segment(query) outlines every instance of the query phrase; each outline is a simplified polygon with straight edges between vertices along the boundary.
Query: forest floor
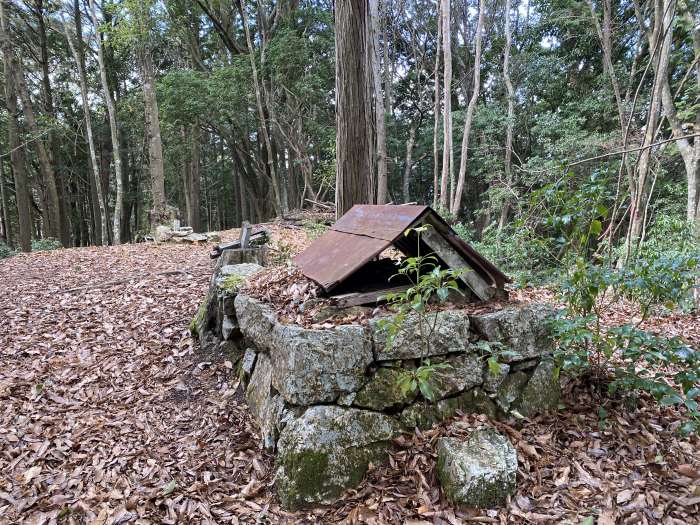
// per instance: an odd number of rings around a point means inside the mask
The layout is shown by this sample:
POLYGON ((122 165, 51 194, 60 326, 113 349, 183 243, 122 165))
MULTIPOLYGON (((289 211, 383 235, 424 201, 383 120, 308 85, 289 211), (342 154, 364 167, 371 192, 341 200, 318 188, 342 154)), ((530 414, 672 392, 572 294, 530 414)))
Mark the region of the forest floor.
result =
MULTIPOLYGON (((503 523, 647 523, 684 524, 700 522, 700 439, 678 437, 676 409, 655 406, 642 397, 635 408, 618 401, 605 401, 608 416, 601 426, 591 383, 572 384, 564 395, 565 410, 519 424, 487 421, 483 416, 463 416, 425 432, 401 436, 388 463, 373 468, 363 483, 334 506, 305 513, 286 513, 279 508, 273 489, 274 459, 260 449, 256 428, 246 409, 231 362, 199 353, 186 329, 206 290, 212 270, 208 246, 139 244, 33 253, 0 260, 0 523, 88 523, 96 525, 127 523, 405 523, 416 524, 503 523), (476 425, 495 425, 513 440, 519 455, 517 495, 501 510, 454 509, 442 500, 435 472, 435 441, 442 435, 465 435, 476 425)), ((675 315, 651 323, 658 332, 685 335, 697 346, 700 339, 700 318, 675 315)), ((273 240, 282 252, 295 252, 308 241, 303 229, 273 227, 273 240)), ((519 299, 548 297, 547 291, 518 292, 519 299)), ((616 312, 620 319, 635 315, 622 307, 616 312)))

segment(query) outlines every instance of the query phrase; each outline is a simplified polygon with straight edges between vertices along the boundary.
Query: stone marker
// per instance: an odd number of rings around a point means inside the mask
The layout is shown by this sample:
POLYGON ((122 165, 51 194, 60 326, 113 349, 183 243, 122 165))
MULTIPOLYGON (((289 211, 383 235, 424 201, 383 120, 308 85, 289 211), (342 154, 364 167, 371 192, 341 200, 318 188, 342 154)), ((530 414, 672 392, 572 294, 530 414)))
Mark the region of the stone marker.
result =
POLYGON ((514 494, 516 483, 517 459, 516 451, 508 439, 493 429, 475 430, 466 442, 453 438, 440 438, 437 445, 438 461, 437 469, 440 482, 446 499, 454 504, 483 508, 491 508, 501 506, 505 503, 508 496, 514 494))

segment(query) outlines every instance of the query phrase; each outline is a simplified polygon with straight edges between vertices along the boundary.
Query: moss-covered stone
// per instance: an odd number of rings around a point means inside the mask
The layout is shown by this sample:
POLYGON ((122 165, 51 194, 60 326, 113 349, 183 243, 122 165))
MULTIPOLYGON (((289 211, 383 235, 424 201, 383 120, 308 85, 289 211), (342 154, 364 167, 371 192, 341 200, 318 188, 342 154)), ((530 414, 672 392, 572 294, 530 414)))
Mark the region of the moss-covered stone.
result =
POLYGON ((440 400, 458 393, 472 388, 481 384, 483 380, 481 361, 479 357, 473 354, 461 354, 444 358, 439 358, 431 360, 435 363, 447 365, 447 368, 437 368, 429 378, 428 383, 434 394, 434 400, 440 400))
POLYGON ((396 421, 387 416, 373 412, 329 405, 311 407, 299 418, 289 422, 282 432, 278 444, 276 487, 282 505, 289 509, 297 509, 320 503, 329 504, 341 496, 344 491, 357 485, 363 478, 370 463, 381 462, 386 456, 389 442, 400 430, 396 421))
POLYGON ((383 367, 378 369, 369 381, 358 393, 353 402, 355 406, 379 411, 410 403, 416 398, 417 392, 403 392, 399 386, 400 378, 409 371, 401 368, 395 368, 383 367))
POLYGON ((500 409, 507 413, 510 409, 513 402, 520 397, 523 388, 528 381, 528 375, 523 372, 516 372, 508 375, 500 385, 496 393, 495 399, 500 409))
POLYGON ((512 405, 512 409, 526 417, 530 417, 536 414, 557 409, 560 397, 560 388, 557 370, 554 363, 550 360, 545 360, 540 363, 535 370, 532 376, 522 390, 519 396, 512 405))
POLYGON ((438 455, 437 472, 446 499, 454 504, 483 508, 491 508, 504 505, 508 496, 514 493, 516 485, 517 457, 515 449, 506 437, 491 429, 475 430, 466 442, 452 438, 442 438, 438 440, 437 451, 438 455))
POLYGON ((441 419, 445 419, 455 416, 459 412, 464 414, 473 413, 478 413, 486 415, 493 419, 497 417, 498 411, 494 402, 486 395, 482 389, 477 387, 470 390, 460 395, 440 401, 437 405, 438 412, 441 419))
POLYGON ((443 419, 439 412, 437 405, 424 401, 420 401, 407 407, 400 413, 399 418, 403 426, 408 430, 412 430, 416 428, 423 430, 429 429, 434 425, 438 423, 443 419))

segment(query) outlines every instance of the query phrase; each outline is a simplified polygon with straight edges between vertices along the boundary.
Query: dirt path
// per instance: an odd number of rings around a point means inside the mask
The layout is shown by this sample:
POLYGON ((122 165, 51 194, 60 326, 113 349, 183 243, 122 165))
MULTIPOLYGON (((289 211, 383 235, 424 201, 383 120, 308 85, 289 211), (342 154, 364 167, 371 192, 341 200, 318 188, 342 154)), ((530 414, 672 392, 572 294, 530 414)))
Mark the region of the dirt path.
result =
POLYGON ((258 514, 262 507, 238 494, 255 475, 264 478, 269 467, 259 453, 254 430, 244 408, 233 397, 237 380, 224 361, 199 363, 186 328, 212 275, 206 247, 140 245, 77 249, 17 256, 0 262, 0 362, 0 523, 46 523, 61 519, 68 523, 130 523, 142 518, 142 523, 174 523, 180 521, 225 522, 258 514), (89 287, 124 280, 120 284, 98 288, 89 287), (181 273, 152 275, 182 269, 181 273))

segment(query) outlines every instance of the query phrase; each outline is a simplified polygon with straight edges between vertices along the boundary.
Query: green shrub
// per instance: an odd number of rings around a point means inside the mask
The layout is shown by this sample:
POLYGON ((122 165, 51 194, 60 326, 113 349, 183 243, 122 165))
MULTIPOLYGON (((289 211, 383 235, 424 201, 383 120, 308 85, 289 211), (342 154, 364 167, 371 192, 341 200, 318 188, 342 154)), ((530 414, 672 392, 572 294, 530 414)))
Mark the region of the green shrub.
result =
POLYGON ((3 259, 11 257, 17 254, 17 252, 11 248, 11 247, 4 243, 0 242, 0 260, 3 259))
POLYGON ((32 251, 50 251, 59 249, 64 248, 59 240, 52 238, 45 238, 43 239, 32 240, 32 251))
POLYGON ((581 258, 577 260, 561 287, 561 296, 566 306, 559 314, 553 324, 557 347, 555 355, 559 365, 563 370, 576 372, 589 371, 599 378, 610 376, 609 391, 647 391, 662 405, 682 405, 688 417, 680 429, 686 433, 700 431, 700 413, 697 400, 700 396, 700 353, 690 347, 680 338, 667 339, 647 332, 639 328, 652 312, 652 307, 661 304, 669 305, 683 303, 698 279, 698 259, 694 257, 677 257, 636 262, 628 268, 616 269, 594 264, 581 258), (620 326, 606 327, 602 321, 607 310, 622 297, 634 302, 640 310, 640 316, 635 323, 626 323, 620 326))

